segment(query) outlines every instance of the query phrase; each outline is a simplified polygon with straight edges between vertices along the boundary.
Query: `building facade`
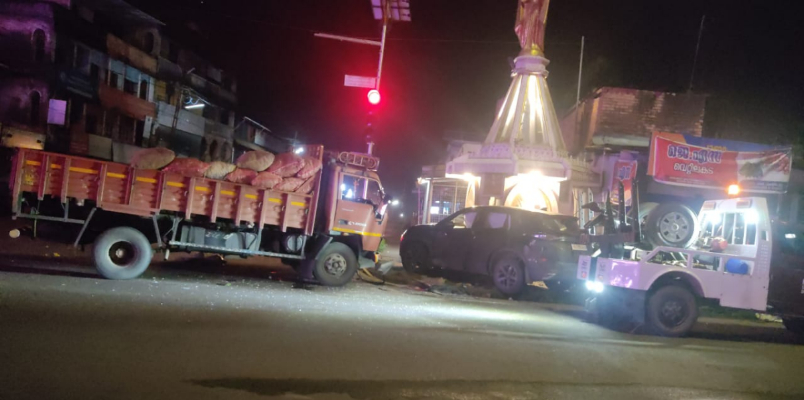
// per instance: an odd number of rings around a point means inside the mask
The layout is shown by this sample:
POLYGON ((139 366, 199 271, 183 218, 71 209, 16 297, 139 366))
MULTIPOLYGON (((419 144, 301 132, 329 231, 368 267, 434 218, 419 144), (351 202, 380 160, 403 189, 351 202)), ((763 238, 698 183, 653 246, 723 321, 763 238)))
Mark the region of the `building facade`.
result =
POLYGON ((197 157, 206 161, 219 160, 232 161, 234 156, 237 97, 237 83, 234 77, 169 38, 162 22, 121 0, 8 0, 0 4, 0 121, 4 146, 37 148, 123 162, 127 162, 137 149, 144 147, 165 146, 182 156, 197 157))

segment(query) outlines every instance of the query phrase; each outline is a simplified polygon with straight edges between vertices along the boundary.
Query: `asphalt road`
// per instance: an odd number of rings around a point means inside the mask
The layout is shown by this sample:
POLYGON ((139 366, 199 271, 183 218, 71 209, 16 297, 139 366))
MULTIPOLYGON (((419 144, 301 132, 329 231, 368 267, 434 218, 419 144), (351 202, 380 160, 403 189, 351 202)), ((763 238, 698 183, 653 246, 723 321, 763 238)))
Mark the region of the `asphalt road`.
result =
POLYGON ((715 399, 804 398, 804 382, 801 378, 804 347, 782 329, 747 327, 734 336, 732 326, 705 326, 691 339, 666 339, 615 332, 583 322, 563 307, 520 302, 433 295, 396 287, 353 283, 343 289, 298 289, 286 281, 287 271, 273 271, 269 278, 248 268, 224 276, 212 274, 193 260, 177 268, 156 268, 141 280, 111 281, 96 278, 89 268, 55 264, 52 259, 28 259, 5 256, 0 264, 0 399, 218 399, 412 399, 416 398, 483 399, 715 399))

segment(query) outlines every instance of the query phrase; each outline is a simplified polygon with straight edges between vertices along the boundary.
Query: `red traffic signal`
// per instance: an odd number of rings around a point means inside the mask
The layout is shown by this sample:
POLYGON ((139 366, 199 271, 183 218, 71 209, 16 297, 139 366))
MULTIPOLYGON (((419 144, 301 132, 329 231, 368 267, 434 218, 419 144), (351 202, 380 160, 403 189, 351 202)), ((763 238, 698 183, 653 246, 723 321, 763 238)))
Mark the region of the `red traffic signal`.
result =
POLYGON ((381 100, 381 96, 379 91, 375 89, 374 89, 370 91, 369 91, 367 96, 369 103, 373 105, 377 105, 379 104, 381 100))

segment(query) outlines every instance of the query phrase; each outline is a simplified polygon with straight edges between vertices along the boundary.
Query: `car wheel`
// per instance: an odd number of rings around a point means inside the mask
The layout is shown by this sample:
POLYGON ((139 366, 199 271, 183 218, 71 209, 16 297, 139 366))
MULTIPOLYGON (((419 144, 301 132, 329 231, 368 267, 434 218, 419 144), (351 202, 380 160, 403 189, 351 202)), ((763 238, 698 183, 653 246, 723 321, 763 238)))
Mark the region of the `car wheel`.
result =
POLYGON ((521 263, 518 259, 505 257, 495 262, 491 271, 494 284, 498 291, 507 296, 514 296, 522 292, 525 286, 525 279, 524 270, 521 263))
POLYGON ((148 267, 152 258, 152 249, 149 241, 140 231, 129 227, 116 227, 108 230, 101 234, 95 241, 93 249, 93 260, 98 273, 108 279, 120 280, 138 278, 148 267))
POLYGON ((698 310, 695 297, 690 291, 683 287, 674 285, 662 286, 649 297, 646 312, 646 323, 651 332, 657 335, 675 337, 682 336, 688 333, 697 320, 698 314, 698 310))
POLYGON ((696 216, 689 207, 679 203, 664 203, 657 206, 650 211, 645 222, 645 237, 653 246, 662 246, 682 248, 686 248, 693 244, 697 238, 700 230, 700 225, 696 216))
POLYGON ((408 273, 421 273, 426 270, 430 269, 429 256, 428 249, 421 243, 415 242, 405 246, 401 252, 401 256, 403 267, 408 273))
POLYGON ((784 325, 786 329, 796 334, 804 334, 804 318, 783 318, 782 320, 784 325))
POLYGON ((351 281, 357 271, 358 266, 356 257, 353 251, 349 247, 342 243, 329 243, 322 251, 317 258, 313 272, 315 277, 318 282, 325 286, 342 286, 351 281))

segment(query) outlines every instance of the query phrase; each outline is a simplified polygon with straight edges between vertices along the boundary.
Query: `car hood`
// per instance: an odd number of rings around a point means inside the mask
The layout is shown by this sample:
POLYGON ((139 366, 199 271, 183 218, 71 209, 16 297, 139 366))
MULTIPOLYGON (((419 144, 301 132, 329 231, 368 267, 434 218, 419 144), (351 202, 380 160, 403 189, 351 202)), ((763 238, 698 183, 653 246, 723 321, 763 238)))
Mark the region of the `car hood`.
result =
POLYGON ((417 225, 407 229, 403 234, 403 241, 407 241, 411 239, 423 239, 430 236, 435 230, 435 225, 417 225))

